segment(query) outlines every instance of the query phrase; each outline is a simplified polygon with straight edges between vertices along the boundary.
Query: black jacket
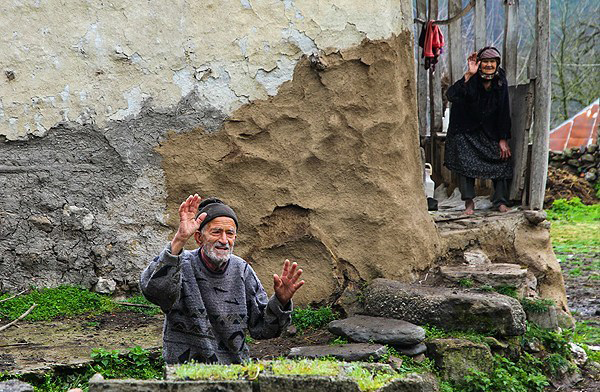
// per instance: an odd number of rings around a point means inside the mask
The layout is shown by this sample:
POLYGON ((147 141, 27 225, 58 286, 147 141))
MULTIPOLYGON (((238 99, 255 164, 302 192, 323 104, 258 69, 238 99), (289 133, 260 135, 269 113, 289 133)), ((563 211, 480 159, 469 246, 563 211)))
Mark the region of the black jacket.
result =
POLYGON ((482 130, 493 140, 509 139, 511 135, 511 124, 509 103, 508 86, 504 70, 500 68, 497 75, 492 81, 492 88, 487 92, 482 85, 483 80, 478 73, 472 76, 467 82, 462 78, 448 88, 446 95, 448 99, 452 104, 448 131, 448 135, 480 131, 482 130))

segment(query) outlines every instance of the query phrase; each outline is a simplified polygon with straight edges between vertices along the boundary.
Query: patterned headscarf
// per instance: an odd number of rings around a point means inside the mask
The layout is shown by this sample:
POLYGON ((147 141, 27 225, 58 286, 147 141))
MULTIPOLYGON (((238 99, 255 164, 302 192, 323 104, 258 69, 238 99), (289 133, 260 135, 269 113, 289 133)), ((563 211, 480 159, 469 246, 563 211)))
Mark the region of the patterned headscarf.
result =
POLYGON ((488 79, 488 80, 492 79, 497 75, 499 66, 501 61, 501 56, 499 51, 495 47, 489 46, 490 47, 485 47, 480 50, 477 54, 477 60, 480 61, 483 59, 495 59, 497 63, 496 71, 493 75, 482 73, 484 72, 479 71, 479 75, 484 79, 488 79))

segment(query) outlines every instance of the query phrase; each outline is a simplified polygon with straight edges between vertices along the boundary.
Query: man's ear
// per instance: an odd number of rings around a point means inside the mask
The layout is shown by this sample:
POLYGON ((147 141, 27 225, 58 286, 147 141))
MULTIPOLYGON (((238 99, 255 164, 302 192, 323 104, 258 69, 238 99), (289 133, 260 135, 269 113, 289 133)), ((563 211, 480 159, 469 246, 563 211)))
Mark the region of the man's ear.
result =
POLYGON ((199 230, 194 233, 194 238, 196 242, 199 247, 202 245, 202 235, 199 230))

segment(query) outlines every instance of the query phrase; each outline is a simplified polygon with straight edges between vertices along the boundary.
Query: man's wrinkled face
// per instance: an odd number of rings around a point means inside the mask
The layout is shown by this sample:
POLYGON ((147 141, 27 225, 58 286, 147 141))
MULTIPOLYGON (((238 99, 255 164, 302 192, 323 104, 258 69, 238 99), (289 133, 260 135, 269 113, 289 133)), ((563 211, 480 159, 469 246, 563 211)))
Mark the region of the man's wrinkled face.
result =
POLYGON ((228 261, 233 251, 234 244, 236 237, 236 226, 234 220, 228 217, 217 217, 206 224, 203 228, 201 232, 196 232, 195 238, 205 257, 209 259, 214 265, 220 268, 228 261))
POLYGON ((483 74, 494 74, 496 71, 497 66, 497 62, 496 59, 482 59, 480 64, 480 68, 483 74))

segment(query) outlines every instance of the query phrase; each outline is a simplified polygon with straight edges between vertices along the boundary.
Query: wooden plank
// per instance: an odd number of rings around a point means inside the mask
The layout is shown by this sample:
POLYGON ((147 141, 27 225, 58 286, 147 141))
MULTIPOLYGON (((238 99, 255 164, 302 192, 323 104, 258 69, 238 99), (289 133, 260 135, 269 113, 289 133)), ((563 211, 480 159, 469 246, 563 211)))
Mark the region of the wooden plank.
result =
POLYGON ((505 7, 505 21, 503 53, 503 66, 507 73, 507 78, 509 86, 513 86, 516 85, 517 71, 517 55, 518 33, 518 8, 519 2, 516 0, 513 2, 506 2, 505 7))
POLYGON ((527 160, 529 136, 531 125, 533 110, 533 92, 534 84, 532 82, 523 85, 511 86, 509 89, 511 111, 512 129, 511 128, 512 137, 510 141, 510 147, 512 152, 513 172, 513 176, 510 191, 510 200, 521 200, 525 185, 525 180, 527 168, 527 160))
MULTIPOLYGON (((453 22, 448 25, 449 45, 450 74, 451 84, 452 84, 462 77, 463 72, 463 68, 465 61, 463 53, 462 44, 463 39, 462 34, 462 18, 453 22)), ((462 0, 448 0, 448 15, 451 16, 458 14, 462 8, 462 0)))
POLYGON ((475 22, 474 29, 475 27, 475 46, 474 50, 476 51, 486 46, 487 39, 486 22, 486 0, 477 0, 475 7, 475 14, 474 18, 475 22))
MULTIPOLYGON (((429 74, 430 100, 430 110, 431 118, 430 122, 432 135, 436 132, 441 131, 442 127, 442 108, 441 85, 441 73, 440 64, 437 64, 437 70, 435 73, 430 67, 429 74)), ((438 0, 430 0, 429 5, 429 16, 432 21, 438 18, 438 0)))
MULTIPOLYGON (((424 137, 429 135, 429 130, 427 126, 427 101, 429 88, 428 85, 428 72, 424 68, 424 59, 421 55, 420 50, 416 52, 418 57, 417 66, 417 97, 418 111, 419 131, 419 135, 424 137)), ((417 17, 419 18, 426 19, 427 11, 427 0, 417 0, 417 17)), ((422 28, 425 26, 417 23, 417 34, 420 34, 422 28)))
POLYGON ((543 205, 547 175, 549 146, 550 107, 551 99, 550 47, 550 0, 537 0, 536 19, 536 33, 537 51, 534 109, 535 122, 533 126, 530 190, 530 208, 536 210, 543 210, 543 205))

